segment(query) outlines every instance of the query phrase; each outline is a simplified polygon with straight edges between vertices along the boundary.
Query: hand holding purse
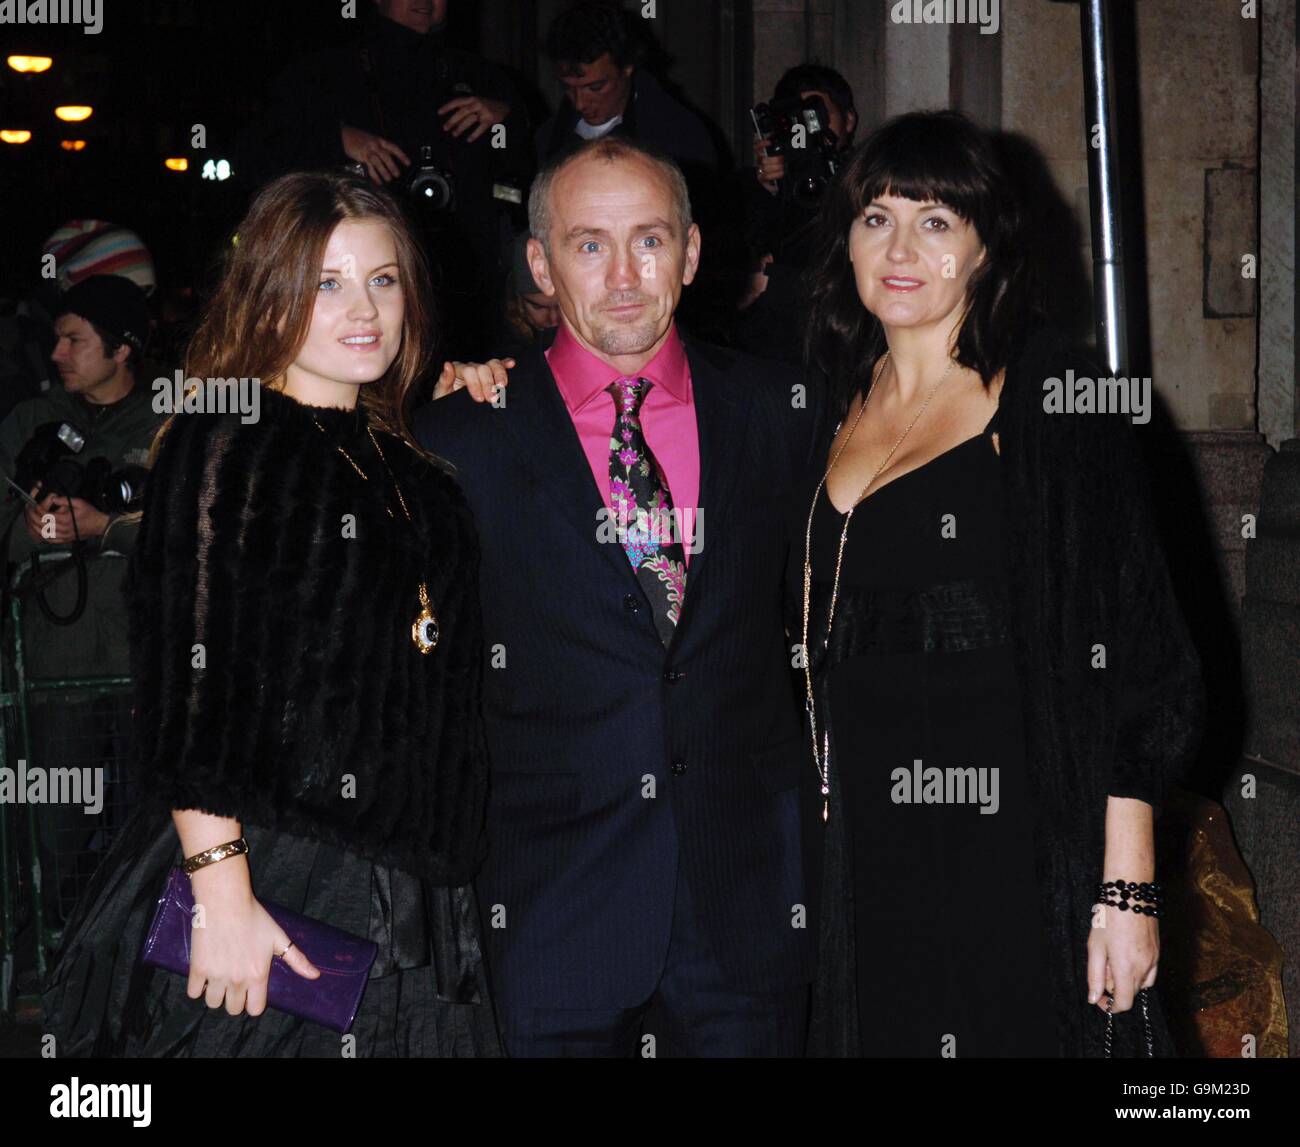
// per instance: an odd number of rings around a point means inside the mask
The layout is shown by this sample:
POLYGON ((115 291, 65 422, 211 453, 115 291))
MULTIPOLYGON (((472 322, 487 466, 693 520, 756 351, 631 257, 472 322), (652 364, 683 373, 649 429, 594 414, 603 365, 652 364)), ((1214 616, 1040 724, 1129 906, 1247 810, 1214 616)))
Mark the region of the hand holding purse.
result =
MULTIPOLYGON (((1146 1058, 1154 1058, 1154 1043, 1148 1007, 1147 989, 1143 988, 1138 993, 1142 1013, 1143 1031, 1143 1045, 1146 1058)), ((1114 1014, 1112 1010, 1114 1002, 1113 993, 1107 992, 1106 1026, 1104 1036, 1104 1058, 1112 1058, 1114 1035, 1114 1014)))
MULTIPOLYGON (((346 1034, 354 1019, 379 947, 373 942, 267 901, 258 901, 321 973, 315 981, 298 975, 278 955, 272 959, 267 988, 267 1006, 346 1034)), ((160 900, 140 957, 143 962, 182 975, 189 976, 194 899, 190 879, 179 865, 172 869, 160 900)))

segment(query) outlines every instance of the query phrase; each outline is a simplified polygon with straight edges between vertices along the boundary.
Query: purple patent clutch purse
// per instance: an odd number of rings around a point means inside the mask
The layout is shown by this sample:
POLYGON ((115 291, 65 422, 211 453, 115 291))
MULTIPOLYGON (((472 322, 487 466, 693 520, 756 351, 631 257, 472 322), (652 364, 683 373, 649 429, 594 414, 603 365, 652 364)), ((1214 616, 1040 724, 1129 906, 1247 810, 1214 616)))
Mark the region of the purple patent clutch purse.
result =
MULTIPOLYGON (((299 976, 280 957, 273 957, 268 979, 267 1006, 344 1033, 351 1026, 367 983, 369 972, 379 949, 375 943, 270 902, 259 902, 322 974, 315 980, 299 976)), ((142 951, 142 961, 185 976, 189 974, 193 902, 191 881, 179 866, 172 868, 142 951)))

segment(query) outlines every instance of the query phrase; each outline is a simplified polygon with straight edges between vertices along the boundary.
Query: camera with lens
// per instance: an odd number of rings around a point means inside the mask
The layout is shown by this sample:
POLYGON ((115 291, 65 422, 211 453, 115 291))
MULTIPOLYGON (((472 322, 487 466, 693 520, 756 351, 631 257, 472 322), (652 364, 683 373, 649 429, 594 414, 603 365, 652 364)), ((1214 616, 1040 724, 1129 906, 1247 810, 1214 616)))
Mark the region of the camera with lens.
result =
POLYGON ((433 211, 450 213, 455 211, 456 200, 454 175, 434 161, 432 145, 421 145, 419 160, 410 173, 407 185, 407 193, 424 207, 433 211))
POLYGON ((82 499, 104 513, 124 513, 142 508, 147 471, 143 466, 129 465, 115 468, 107 458, 93 457, 83 462, 78 456, 85 445, 85 436, 68 422, 52 422, 40 426, 20 451, 16 460, 15 484, 25 491, 37 487, 35 497, 38 502, 49 494, 82 499))
POLYGON ((756 134, 767 140, 767 154, 785 158, 785 174, 779 184, 779 194, 784 200, 807 206, 816 206, 839 169, 838 138, 830 129, 826 106, 818 95, 805 98, 777 99, 751 107, 751 117, 756 134))

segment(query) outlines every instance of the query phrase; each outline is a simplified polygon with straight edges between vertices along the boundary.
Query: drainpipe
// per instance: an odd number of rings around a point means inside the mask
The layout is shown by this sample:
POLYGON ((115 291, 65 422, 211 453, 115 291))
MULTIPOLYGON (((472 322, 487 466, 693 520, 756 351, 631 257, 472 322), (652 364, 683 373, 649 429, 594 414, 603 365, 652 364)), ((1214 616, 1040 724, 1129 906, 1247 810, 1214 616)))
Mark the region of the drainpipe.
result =
POLYGON ((1080 0, 1085 109, 1097 347, 1112 375, 1126 376, 1129 356, 1123 264, 1123 248, 1116 129, 1113 113, 1112 64, 1110 40, 1110 0, 1080 0))

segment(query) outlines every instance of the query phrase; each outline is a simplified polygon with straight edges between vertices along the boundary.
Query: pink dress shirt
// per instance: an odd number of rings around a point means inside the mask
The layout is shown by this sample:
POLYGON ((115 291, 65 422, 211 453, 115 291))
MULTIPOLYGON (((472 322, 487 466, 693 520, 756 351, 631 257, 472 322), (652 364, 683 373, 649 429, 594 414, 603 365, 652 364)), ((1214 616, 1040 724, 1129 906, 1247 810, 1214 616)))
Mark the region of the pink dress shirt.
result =
MULTIPOLYGON (((660 349, 637 375, 653 382, 642 403, 640 421, 647 444, 663 470, 673 506, 680 517, 685 561, 689 568, 699 495, 700 460, 691 376, 685 350, 674 324, 660 349)), ((562 320, 552 345, 545 354, 590 466, 594 480, 606 507, 612 509, 609 486, 610 442, 616 415, 614 398, 607 388, 622 374, 581 345, 562 320)))

